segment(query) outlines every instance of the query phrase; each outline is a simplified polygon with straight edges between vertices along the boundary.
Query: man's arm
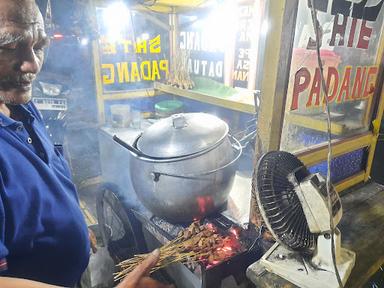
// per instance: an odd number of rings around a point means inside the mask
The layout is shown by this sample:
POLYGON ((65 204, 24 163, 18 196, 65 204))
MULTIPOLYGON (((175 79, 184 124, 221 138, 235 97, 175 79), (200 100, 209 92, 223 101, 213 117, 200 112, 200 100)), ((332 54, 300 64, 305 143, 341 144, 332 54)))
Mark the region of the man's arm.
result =
POLYGON ((58 286, 54 286, 42 283, 24 279, 17 278, 1 277, 0 278, 0 287, 3 288, 58 288, 58 286))
MULTIPOLYGON (((123 281, 115 288, 166 288, 175 287, 172 285, 165 285, 159 282, 148 277, 151 269, 155 266, 159 259, 160 255, 158 250, 156 250, 148 256, 141 264, 137 266, 135 270, 128 274, 123 281)), ((16 278, 0 277, 0 287, 3 288, 59 288, 59 286, 55 286, 29 280, 16 278)))
POLYGON ((156 264, 159 261, 160 255, 159 249, 156 249, 141 263, 131 272, 130 272, 116 288, 176 288, 172 285, 166 285, 159 282, 149 277, 150 271, 156 264))

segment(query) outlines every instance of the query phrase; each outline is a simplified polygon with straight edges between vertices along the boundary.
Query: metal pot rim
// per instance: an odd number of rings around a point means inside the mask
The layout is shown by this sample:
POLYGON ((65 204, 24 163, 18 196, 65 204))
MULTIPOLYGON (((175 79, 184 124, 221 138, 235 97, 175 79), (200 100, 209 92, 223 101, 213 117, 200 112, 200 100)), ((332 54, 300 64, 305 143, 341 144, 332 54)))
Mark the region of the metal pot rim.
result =
MULTIPOLYGON (((133 144, 131 145, 123 141, 115 135, 113 137, 114 141, 115 141, 130 151, 130 152, 135 159, 142 161, 156 164, 169 163, 179 162, 195 158, 205 154, 211 151, 217 147, 223 142, 226 137, 221 141, 214 145, 202 151, 189 155, 170 158, 155 158, 144 154, 139 150, 135 146, 137 142, 141 135, 137 136, 133 144)), ((238 160, 242 154, 242 146, 238 140, 234 137, 229 134, 226 136, 233 140, 234 143, 231 144, 232 149, 236 150, 237 154, 231 161, 215 169, 208 171, 201 172, 197 172, 192 174, 184 175, 179 175, 153 171, 153 174, 158 177, 160 175, 179 177, 185 178, 192 177, 208 175, 216 172, 234 164, 238 160)))
POLYGON ((139 134, 134 141, 132 145, 133 147, 137 149, 137 151, 140 151, 142 156, 145 156, 143 157, 135 157, 138 158, 144 161, 148 162, 165 163, 182 161, 195 158, 199 156, 203 155, 211 151, 223 143, 224 141, 227 137, 227 135, 226 135, 221 139, 213 145, 204 149, 200 151, 185 155, 183 155, 172 157, 155 157, 148 155, 144 154, 141 150, 138 149, 137 144, 142 135, 143 134, 139 134))

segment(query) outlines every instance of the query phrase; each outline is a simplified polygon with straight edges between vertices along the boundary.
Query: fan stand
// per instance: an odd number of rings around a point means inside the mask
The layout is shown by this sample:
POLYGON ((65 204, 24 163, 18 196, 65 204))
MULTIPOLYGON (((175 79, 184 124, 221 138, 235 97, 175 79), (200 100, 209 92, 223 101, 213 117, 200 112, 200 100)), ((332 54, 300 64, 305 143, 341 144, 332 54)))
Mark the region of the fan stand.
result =
MULTIPOLYGON (((300 287, 305 288, 330 288, 339 287, 333 265, 331 250, 331 239, 329 234, 319 234, 317 241, 317 248, 312 259, 306 259, 299 253, 286 248, 278 243, 275 243, 258 262, 270 272, 274 273, 300 287)), ((335 248, 335 252, 337 267, 341 279, 344 285, 350 274, 355 262, 355 253, 349 250, 342 248, 340 244, 340 232, 337 230, 334 236, 335 248)))

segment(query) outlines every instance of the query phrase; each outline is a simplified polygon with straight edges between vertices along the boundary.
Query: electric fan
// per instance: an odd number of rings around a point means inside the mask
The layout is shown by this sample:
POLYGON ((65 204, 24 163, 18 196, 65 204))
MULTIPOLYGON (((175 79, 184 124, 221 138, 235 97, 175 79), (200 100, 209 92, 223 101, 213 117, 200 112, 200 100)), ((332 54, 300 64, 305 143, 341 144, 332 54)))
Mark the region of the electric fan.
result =
MULTIPOLYGON (((269 271, 274 273, 300 287, 316 288, 333 287, 339 287, 336 276, 335 267, 332 255, 331 234, 331 216, 335 228, 342 216, 342 210, 340 198, 332 186, 330 193, 332 207, 330 212, 328 208, 326 181, 320 174, 311 174, 301 161, 288 152, 276 151, 265 154, 259 161, 257 172, 257 198, 260 211, 267 226, 277 241, 258 262, 269 271)), ((336 265, 341 281, 345 284, 355 263, 355 253, 341 247, 341 237, 339 229, 335 229, 334 239, 335 259, 336 265)))

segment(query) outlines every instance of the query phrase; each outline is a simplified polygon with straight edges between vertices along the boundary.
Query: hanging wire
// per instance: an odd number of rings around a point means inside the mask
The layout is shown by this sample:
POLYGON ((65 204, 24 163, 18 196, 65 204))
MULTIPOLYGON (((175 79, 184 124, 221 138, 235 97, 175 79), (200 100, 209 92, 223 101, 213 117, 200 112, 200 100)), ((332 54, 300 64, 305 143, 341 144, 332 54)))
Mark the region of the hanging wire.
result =
POLYGON ((327 123, 328 145, 327 166, 327 170, 326 185, 327 193, 328 207, 330 215, 331 239, 331 251, 335 272, 339 287, 344 287, 337 267, 335 253, 335 245, 334 241, 335 227, 333 219, 332 209, 332 205, 330 193, 331 185, 331 170, 332 148, 331 120, 330 111, 328 95, 328 88, 325 81, 323 65, 320 53, 320 27, 319 22, 317 18, 317 11, 314 4, 314 0, 311 0, 311 11, 312 21, 316 37, 316 46, 318 65, 320 71, 322 88, 324 92, 324 97, 326 105, 327 123))
MULTIPOLYGON (((53 33, 53 22, 52 11, 51 0, 47 0, 46 12, 45 10, 44 13, 44 18, 45 28, 47 33, 49 37, 51 37, 53 33)), ((45 59, 48 59, 48 57, 50 53, 50 45, 48 45, 45 50, 45 59)))

